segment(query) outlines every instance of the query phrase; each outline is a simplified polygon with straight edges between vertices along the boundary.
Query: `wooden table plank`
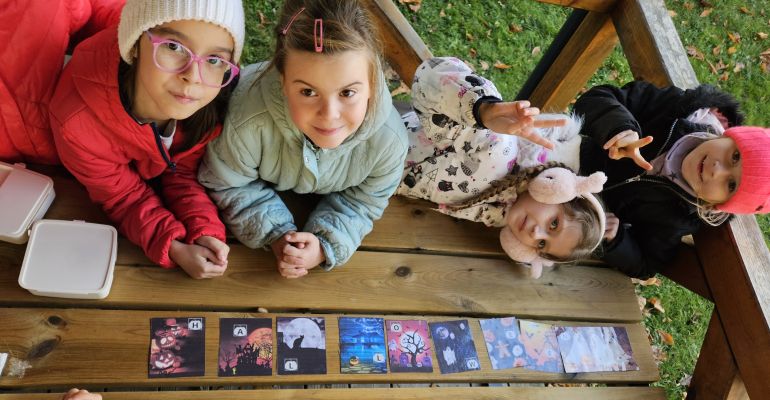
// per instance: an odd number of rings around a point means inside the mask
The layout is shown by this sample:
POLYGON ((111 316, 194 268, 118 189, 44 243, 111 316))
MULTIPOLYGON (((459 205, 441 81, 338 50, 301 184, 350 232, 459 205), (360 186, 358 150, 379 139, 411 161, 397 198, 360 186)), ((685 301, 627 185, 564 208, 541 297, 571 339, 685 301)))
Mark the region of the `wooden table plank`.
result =
POLYGON ((357 252, 347 265, 329 272, 317 269, 301 279, 284 279, 277 273, 272 254, 262 250, 253 250, 240 245, 232 245, 228 270, 223 277, 206 280, 192 280, 181 269, 167 270, 149 264, 138 248, 122 240, 119 245, 118 261, 110 294, 104 300, 77 300, 35 296, 20 288, 17 281, 24 250, 22 245, 0 244, 0 305, 35 306, 54 304, 74 306, 144 309, 169 309, 254 310, 260 306, 272 311, 293 311, 297 310, 434 314, 481 315, 517 315, 542 318, 608 321, 640 321, 641 315, 630 279, 615 270, 589 267, 565 267, 545 273, 539 280, 527 278, 528 271, 505 260, 395 253, 357 252))
MULTIPOLYGON (((343 400, 347 399, 388 400, 424 400, 447 399, 502 400, 661 400, 666 398, 663 388, 633 387, 582 387, 566 388, 560 387, 538 388, 499 387, 489 388, 436 388, 365 389, 325 389, 241 390, 237 391, 223 390, 171 392, 108 392, 103 394, 105 400, 186 400, 190 399, 209 400, 252 400, 256 399, 273 400, 343 400)), ((0 400, 61 400, 61 394, 0 394, 0 400)))
MULTIPOLYGON (((483 224, 452 218, 432 210, 435 205, 429 202, 394 196, 391 200, 382 218, 375 223, 373 232, 366 236, 362 245, 363 249, 421 251, 467 255, 477 255, 506 257, 499 244, 499 229, 486 228, 483 224)), ((88 222, 110 224, 109 220, 100 208, 91 202, 84 187, 71 176, 58 169, 36 166, 32 168, 53 178, 56 198, 44 217, 48 219, 81 220, 88 222)), ((292 193, 282 193, 282 197, 290 209, 294 212, 298 225, 302 226, 319 197, 308 195, 303 196, 292 193)))
POLYGON ((596 12, 590 12, 585 17, 577 29, 564 46, 529 98, 533 105, 550 112, 563 112, 579 92, 602 64, 608 55, 612 52, 618 41, 613 24, 608 14, 596 12))
MULTIPOLYGON (((478 371, 441 375, 434 358, 434 373, 372 374, 365 375, 343 374, 339 373, 339 353, 337 315, 323 315, 326 319, 327 375, 315 375, 218 378, 216 368, 219 337, 219 317, 274 317, 269 314, 225 313, 68 309, 35 309, 1 308, 0 320, 4 321, 2 344, 3 351, 33 364, 23 378, 4 376, 0 377, 0 388, 90 386, 154 386, 270 384, 377 383, 406 382, 570 382, 647 383, 658 379, 657 367, 653 359, 646 332, 640 323, 612 325, 626 327, 639 371, 568 374, 543 373, 520 368, 512 370, 492 370, 478 321, 472 318, 466 318, 472 330, 482 369, 478 371), (206 375, 202 377, 148 379, 149 322, 151 317, 206 317, 206 375)), ((423 318, 431 321, 457 319, 453 317, 419 317, 398 315, 383 317, 389 319, 423 318)), ((582 322, 571 325, 596 325, 582 322)))

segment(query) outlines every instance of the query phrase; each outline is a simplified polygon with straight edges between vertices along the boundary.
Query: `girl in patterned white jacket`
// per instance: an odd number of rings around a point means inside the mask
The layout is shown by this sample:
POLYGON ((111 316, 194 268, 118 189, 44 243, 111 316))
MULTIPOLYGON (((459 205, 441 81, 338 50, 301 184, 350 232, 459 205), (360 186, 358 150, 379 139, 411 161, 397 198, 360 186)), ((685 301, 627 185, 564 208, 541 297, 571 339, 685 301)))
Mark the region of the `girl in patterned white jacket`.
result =
POLYGON ((409 149, 402 181, 397 191, 399 195, 429 200, 439 205, 438 211, 460 218, 484 223, 488 226, 503 227, 501 242, 505 250, 515 261, 530 262, 532 257, 518 257, 512 249, 511 238, 521 245, 534 249, 542 261, 569 261, 588 256, 600 243, 605 230, 604 212, 599 202, 589 193, 582 193, 564 204, 545 204, 534 199, 527 192, 527 183, 542 171, 556 165, 578 170, 581 121, 569 115, 539 115, 539 110, 525 101, 503 102, 499 93, 491 82, 473 73, 467 65, 455 58, 434 58, 426 61, 417 69, 412 88, 413 111, 401 116, 409 132, 409 149))

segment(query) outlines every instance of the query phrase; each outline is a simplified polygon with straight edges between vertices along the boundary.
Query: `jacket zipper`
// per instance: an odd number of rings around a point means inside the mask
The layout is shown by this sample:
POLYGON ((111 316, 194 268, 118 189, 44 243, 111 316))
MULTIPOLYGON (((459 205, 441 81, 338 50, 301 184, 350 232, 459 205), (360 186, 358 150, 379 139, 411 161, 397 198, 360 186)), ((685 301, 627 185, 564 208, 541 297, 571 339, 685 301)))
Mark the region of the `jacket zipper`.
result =
POLYGON ((176 173, 176 163, 171 160, 169 155, 162 142, 161 136, 157 128, 156 124, 153 122, 150 124, 154 134, 156 144, 159 151, 162 157, 166 163, 169 169, 171 169, 172 173, 176 173))
POLYGON ((653 183, 664 186, 664 188, 668 189, 685 201, 690 204, 697 207, 698 205, 695 201, 691 200, 691 195, 681 192, 682 189, 675 186, 672 187, 673 184, 663 178, 648 176, 643 175, 645 174, 641 174, 627 179, 602 190, 602 193, 630 183, 637 182, 644 182, 653 183))

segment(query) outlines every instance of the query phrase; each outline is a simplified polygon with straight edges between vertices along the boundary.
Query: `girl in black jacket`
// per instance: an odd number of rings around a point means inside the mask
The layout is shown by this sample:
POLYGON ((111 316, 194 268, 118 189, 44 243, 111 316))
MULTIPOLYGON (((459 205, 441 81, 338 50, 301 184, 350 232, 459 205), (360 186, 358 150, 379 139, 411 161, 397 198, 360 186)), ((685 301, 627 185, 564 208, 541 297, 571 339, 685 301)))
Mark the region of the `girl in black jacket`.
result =
POLYGON ((770 212, 770 129, 739 127, 743 118, 736 99, 712 86, 702 85, 694 89, 684 90, 675 87, 659 88, 647 82, 635 81, 620 88, 608 85, 594 87, 576 101, 574 112, 585 119, 581 134, 585 135, 580 152, 581 176, 598 170, 605 171, 608 178, 602 197, 608 210, 614 213, 620 223, 615 234, 608 232, 603 260, 632 277, 646 278, 661 270, 674 256, 683 236, 694 233, 704 224, 720 225, 732 214, 752 214, 770 212))

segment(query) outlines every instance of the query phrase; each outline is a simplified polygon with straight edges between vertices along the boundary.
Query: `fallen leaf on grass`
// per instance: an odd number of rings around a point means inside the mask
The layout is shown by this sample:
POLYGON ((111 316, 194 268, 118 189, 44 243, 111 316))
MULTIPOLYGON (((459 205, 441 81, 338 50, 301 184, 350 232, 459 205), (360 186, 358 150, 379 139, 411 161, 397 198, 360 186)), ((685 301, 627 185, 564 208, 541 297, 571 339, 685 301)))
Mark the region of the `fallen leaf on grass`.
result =
POLYGON ((706 17, 710 15, 713 10, 713 8, 706 8, 702 13, 701 11, 700 17, 706 17))
POLYGON ((646 280, 642 280, 634 278, 631 279, 634 284, 638 284, 642 286, 661 286, 661 282, 662 283, 660 279, 656 277, 652 277, 646 280))
POLYGON ((658 329, 657 331, 662 342, 670 346, 674 346, 674 339, 672 335, 665 331, 658 329))
POLYGON ((446 15, 445 10, 442 8, 439 13, 439 17, 445 17, 446 15))
POLYGON ((689 2, 685 2, 683 5, 684 8, 688 10, 692 10, 694 8, 694 4, 689 2))
POLYGON ((715 55, 715 56, 720 54, 722 50, 721 45, 718 45, 712 49, 712 54, 715 55))
POLYGON ((509 31, 514 33, 518 33, 523 31, 523 27, 522 26, 515 23, 511 23, 509 26, 509 31))
POLYGON ((695 47, 693 46, 686 46, 686 48, 688 56, 692 57, 699 60, 704 60, 705 58, 702 52, 695 47))
POLYGON ((537 47, 534 47, 531 54, 534 56, 536 56, 541 53, 541 48, 539 46, 535 46, 537 47))
POLYGON ((719 75, 723 69, 724 70, 727 66, 722 62, 721 58, 717 64, 711 64, 713 63, 707 61, 712 73, 715 75, 719 75))
POLYGON ((679 380, 678 385, 680 386, 689 387, 690 384, 692 379, 692 375, 690 374, 684 374, 684 376, 679 380))
POLYGON ((669 8, 668 13, 671 18, 674 18, 678 16, 676 15, 678 15, 676 11, 672 10, 671 11, 669 8))
POLYGON ((768 38, 768 34, 764 32, 757 32, 757 38, 760 40, 764 40, 768 38))
POLYGON ((738 62, 733 69, 734 74, 735 73, 738 73, 742 71, 745 67, 745 64, 738 62))
POLYGON ((731 55, 737 52, 737 48, 734 46, 732 46, 728 48, 727 53, 731 55))
POLYGON ((709 1, 703 0, 701 0, 700 3, 701 6, 704 7, 709 8, 713 8, 713 3, 712 5, 709 1))
POLYGON ((667 354, 661 347, 656 345, 651 345, 654 362, 655 360, 656 364, 659 364, 667 360, 668 359, 668 355, 667 354))
POLYGON ((741 39, 741 35, 739 33, 735 32, 728 32, 728 35, 729 39, 735 43, 740 43, 741 39))
POLYGON ((467 32, 466 33, 466 38, 468 41, 472 41, 474 40, 474 36, 471 33, 467 32))
POLYGON ((500 69, 502 70, 511 68, 511 66, 506 64, 499 61, 496 61, 494 65, 495 68, 500 69))
POLYGON ((490 66, 489 67, 489 63, 485 61, 481 61, 480 64, 480 68, 484 71, 488 70, 490 66))
POLYGON ((748 9, 747 7, 743 6, 741 8, 740 6, 740 11, 744 14, 750 15, 754 15, 754 13, 749 10, 748 9))
POLYGON ((470 47, 469 52, 470 57, 474 58, 477 57, 477 50, 475 48, 471 48, 470 47))
POLYGON ((660 299, 656 297, 651 297, 648 301, 653 307, 655 309, 662 313, 665 313, 665 309, 663 308, 662 303, 660 299))
POLYGON ((644 297, 640 295, 637 295, 637 298, 640 310, 644 310, 647 303, 647 299, 644 297))

